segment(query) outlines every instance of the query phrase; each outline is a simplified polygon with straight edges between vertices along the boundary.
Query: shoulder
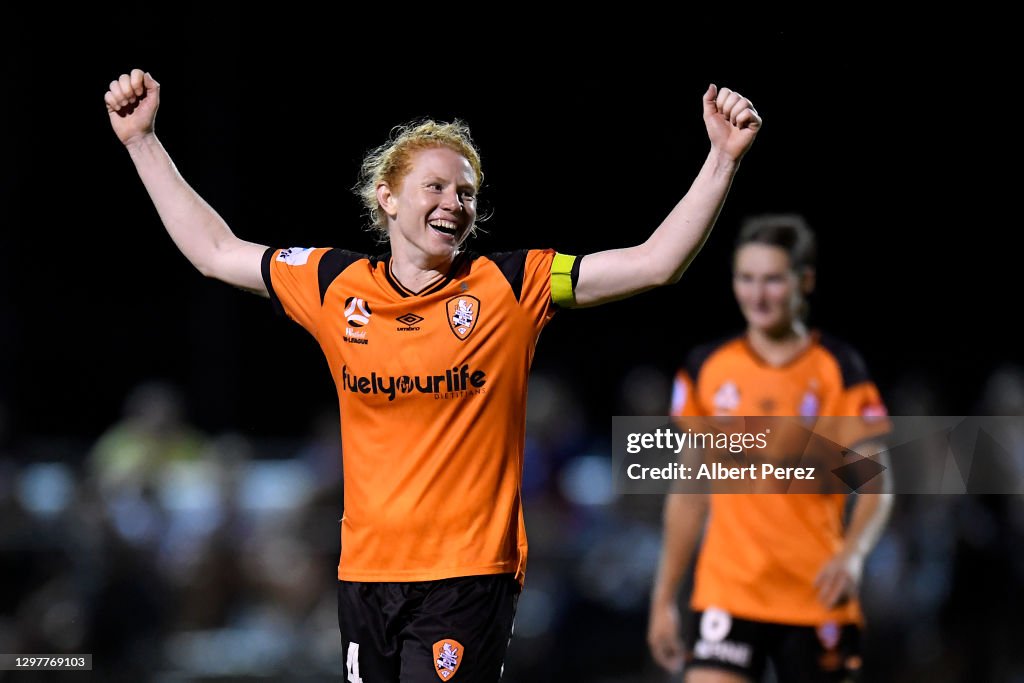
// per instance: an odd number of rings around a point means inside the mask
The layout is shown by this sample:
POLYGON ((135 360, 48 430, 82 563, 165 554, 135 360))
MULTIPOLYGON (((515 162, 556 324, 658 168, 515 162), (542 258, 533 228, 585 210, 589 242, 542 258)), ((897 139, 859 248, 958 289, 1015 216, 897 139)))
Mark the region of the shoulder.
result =
POLYGON ((844 386, 849 387, 863 382, 870 381, 870 375, 863 357, 852 345, 832 335, 825 333, 819 333, 818 342, 822 349, 833 358, 839 368, 844 386))
POLYGON ((476 268, 481 263, 490 263, 499 271, 513 291, 517 300, 522 298, 524 283, 537 283, 539 278, 550 277, 552 264, 557 254, 553 249, 520 249, 516 250, 481 254, 473 252, 467 252, 462 256, 476 268))
POLYGON ((319 271, 332 270, 339 271, 358 261, 366 259, 372 260, 371 256, 342 249, 327 247, 298 247, 278 248, 270 247, 264 253, 264 261, 268 263, 273 262, 295 267, 310 266, 316 266, 319 271))
POLYGON ((692 380, 696 382, 700 373, 714 358, 718 358, 731 351, 738 345, 742 344, 742 334, 733 334, 698 346, 692 349, 686 357, 684 368, 692 380))

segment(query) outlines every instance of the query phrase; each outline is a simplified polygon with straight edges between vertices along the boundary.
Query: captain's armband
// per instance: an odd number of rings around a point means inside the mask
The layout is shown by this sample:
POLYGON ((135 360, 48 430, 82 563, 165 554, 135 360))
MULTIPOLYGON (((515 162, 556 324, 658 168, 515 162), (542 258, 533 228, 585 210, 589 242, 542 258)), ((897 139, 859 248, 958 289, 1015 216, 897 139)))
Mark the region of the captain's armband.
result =
POLYGON ((576 307, 575 292, 575 287, 578 281, 580 264, 582 257, 556 253, 551 263, 551 298, 556 305, 566 308, 576 307))

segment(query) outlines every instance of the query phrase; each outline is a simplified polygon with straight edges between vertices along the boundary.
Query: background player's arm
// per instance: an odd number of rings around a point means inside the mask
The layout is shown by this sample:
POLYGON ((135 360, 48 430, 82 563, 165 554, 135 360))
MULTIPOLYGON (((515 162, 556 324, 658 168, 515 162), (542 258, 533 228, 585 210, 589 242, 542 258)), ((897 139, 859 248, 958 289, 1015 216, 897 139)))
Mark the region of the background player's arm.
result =
MULTIPOLYGON (((859 493, 855 499, 841 550, 821 570, 815 580, 818 597, 822 604, 829 608, 856 596, 860 583, 865 560, 878 541, 889 518, 893 502, 893 495, 889 492, 891 485, 885 470, 880 474, 882 487, 880 493, 859 493)), ((858 447, 858 453, 884 461, 886 457, 884 445, 875 441, 858 447)))
POLYGON ((682 670, 684 650, 681 634, 678 601, 679 588, 691 561, 707 516, 708 498, 706 494, 688 493, 684 494, 669 494, 665 500, 662 551, 652 593, 648 631, 648 643, 652 656, 659 665, 672 673, 682 670))
POLYGON ((202 274, 263 296, 269 296, 261 274, 261 261, 267 247, 237 238, 222 218, 184 180, 154 132, 155 117, 159 105, 160 85, 147 73, 135 69, 111 82, 108 92, 104 96, 112 128, 128 151, 139 175, 169 235, 182 253, 202 274))
POLYGON ((752 143, 761 125, 761 120, 749 100, 726 88, 719 90, 712 84, 703 97, 704 118, 711 144, 711 152, 687 193, 644 244, 629 248, 610 250, 586 255, 582 260, 574 297, 578 306, 591 306, 623 298, 659 286, 677 282, 707 239, 724 202, 741 159, 752 143))

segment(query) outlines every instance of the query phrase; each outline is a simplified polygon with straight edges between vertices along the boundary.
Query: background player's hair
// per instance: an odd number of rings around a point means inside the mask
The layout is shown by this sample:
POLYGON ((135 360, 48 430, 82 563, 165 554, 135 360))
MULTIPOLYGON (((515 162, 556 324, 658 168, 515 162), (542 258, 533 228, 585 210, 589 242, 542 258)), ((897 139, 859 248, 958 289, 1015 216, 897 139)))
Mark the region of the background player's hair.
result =
POLYGON ((746 244, 763 244, 781 248, 788 254, 792 269, 798 271, 808 268, 814 268, 816 263, 816 239, 814 233, 803 216, 798 214, 761 214, 748 217, 743 221, 736 243, 736 251, 746 244))
MULTIPOLYGON (((428 118, 394 126, 387 142, 368 153, 362 163, 358 182, 353 189, 360 196, 369 219, 369 229, 377 232, 381 242, 388 239, 386 215, 380 209, 375 190, 382 181, 393 187, 398 187, 410 169, 412 155, 420 150, 441 147, 446 147, 464 156, 469 162, 476 176, 476 191, 482 186, 483 176, 479 152, 471 137, 469 127, 458 118, 450 122, 439 122, 428 118)), ((475 224, 470 236, 477 230, 475 224)))

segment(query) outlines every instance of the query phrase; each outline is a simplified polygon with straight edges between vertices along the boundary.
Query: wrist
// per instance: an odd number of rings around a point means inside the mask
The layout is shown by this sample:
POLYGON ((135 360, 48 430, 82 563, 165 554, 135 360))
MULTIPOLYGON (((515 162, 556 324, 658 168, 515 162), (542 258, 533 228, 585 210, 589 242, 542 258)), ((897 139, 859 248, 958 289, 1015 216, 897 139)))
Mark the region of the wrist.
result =
POLYGON ((848 563, 852 562, 859 566, 863 564, 866 554, 857 544, 848 544, 843 546, 839 553, 848 563))
POLYGON ((656 590, 652 594, 650 603, 652 608, 672 607, 676 606, 677 600, 677 596, 675 592, 668 592, 656 590))
POLYGON ((123 142, 124 146, 128 149, 129 153, 134 153, 155 146, 159 144, 154 131, 151 130, 131 137, 123 142))
POLYGON ((716 176, 731 176, 737 171, 741 159, 733 157, 713 146, 709 152, 707 162, 710 168, 716 176))

